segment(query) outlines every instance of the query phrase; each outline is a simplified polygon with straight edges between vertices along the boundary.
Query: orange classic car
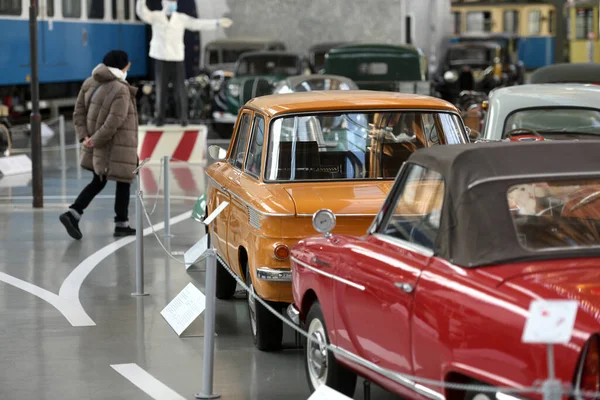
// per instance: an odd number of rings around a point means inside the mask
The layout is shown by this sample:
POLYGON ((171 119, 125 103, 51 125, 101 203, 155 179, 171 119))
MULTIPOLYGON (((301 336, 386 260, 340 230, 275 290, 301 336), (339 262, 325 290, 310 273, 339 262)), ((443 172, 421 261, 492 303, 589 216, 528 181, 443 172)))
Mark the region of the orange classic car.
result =
MULTIPOLYGON (((226 201, 230 204, 212 223, 209 238, 217 253, 220 266, 217 271, 217 298, 224 299, 233 298, 237 283, 222 266, 228 267, 245 281, 252 291, 280 312, 292 301, 289 249, 300 240, 313 234, 312 216, 320 208, 332 209, 337 217, 336 233, 359 235, 365 232, 384 201, 402 164, 415 149, 436 145, 464 143, 468 141, 463 123, 456 108, 448 102, 426 96, 364 91, 318 91, 314 92, 262 96, 249 101, 240 111, 228 152, 213 145, 208 152, 216 161, 208 168, 207 215, 226 201)), ((254 343, 260 350, 271 351, 281 348, 283 324, 259 302, 248 296, 248 306, 254 343)))

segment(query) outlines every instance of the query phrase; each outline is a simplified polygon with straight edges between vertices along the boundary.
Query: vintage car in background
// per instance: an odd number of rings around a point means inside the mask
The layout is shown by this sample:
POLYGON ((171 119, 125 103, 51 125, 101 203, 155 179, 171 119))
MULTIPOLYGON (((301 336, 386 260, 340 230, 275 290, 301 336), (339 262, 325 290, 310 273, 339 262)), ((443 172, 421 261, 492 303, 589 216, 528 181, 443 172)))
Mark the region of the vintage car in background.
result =
POLYGON ((431 95, 431 86, 427 78, 427 64, 423 52, 414 46, 406 45, 364 44, 352 44, 334 48, 330 50, 325 61, 324 73, 344 76, 350 78, 358 85, 359 89, 422 94, 431 95))
POLYGON ((501 46, 495 42, 474 42, 470 43, 454 43, 450 45, 434 76, 434 88, 442 98, 457 105, 459 95, 463 92, 479 92, 487 94, 493 89, 506 84, 503 71, 501 46))
POLYGON ((12 139, 11 124, 8 119, 9 115, 9 107, 0 104, 0 155, 5 156, 9 156, 12 146, 12 139))
POLYGON ((314 91, 319 90, 358 90, 358 86, 350 79, 342 76, 330 75, 302 75, 298 76, 290 77, 279 82, 272 93, 277 94, 314 91))
POLYGON ((326 55, 333 48, 341 46, 345 44, 344 42, 327 42, 313 45, 308 52, 308 56, 309 62, 314 73, 322 73, 322 69, 324 68, 326 55))
POLYGON ((556 140, 565 140, 600 139, 600 87, 595 85, 571 84, 529 84, 497 89, 490 94, 489 102, 487 106, 486 117, 481 138, 485 140, 499 140, 510 139, 523 141, 547 139, 556 140))
POLYGON ((233 125, 236 120, 239 110, 246 102, 255 97, 271 94, 277 83, 286 78, 291 76, 311 74, 307 60, 300 55, 294 53, 269 51, 270 52, 253 52, 243 54, 238 60, 235 66, 233 76, 226 84, 222 86, 214 98, 212 114, 213 118, 213 127, 218 134, 223 137, 231 137, 233 125))
MULTIPOLYGON (((188 98, 188 120, 192 123, 197 123, 210 118, 211 104, 211 98, 212 96, 209 76, 205 74, 202 74, 185 80, 185 86, 188 98)), ((155 117, 156 91, 156 86, 154 81, 140 81, 138 85, 139 88, 138 113, 140 123, 145 124, 151 124, 155 117)), ((168 91, 167 104, 165 112, 166 121, 179 123, 176 117, 176 106, 174 96, 173 84, 168 84, 168 91)))
POLYGON ((217 70, 233 71, 235 64, 241 55, 248 52, 263 51, 286 51, 286 44, 278 40, 258 38, 228 38, 226 39, 218 39, 210 42, 205 46, 203 63, 203 67, 209 75, 217 70))
MULTIPOLYGON (((227 266, 247 283, 251 290, 277 310, 283 310, 292 300, 289 252, 292 246, 312 233, 311 219, 315 211, 327 206, 337 213, 338 225, 335 232, 358 235, 364 233, 383 202, 402 164, 416 149, 428 146, 467 143, 466 133, 456 107, 440 99, 397 93, 334 90, 263 96, 249 101, 240 111, 228 152, 213 145, 209 149, 209 155, 224 154, 207 169, 206 216, 226 201, 230 204, 211 224, 210 241, 216 250, 220 264, 227 266)), ((255 345, 261 350, 278 350, 282 341, 282 321, 249 295, 248 301, 251 329, 255 345)), ((218 267, 216 294, 219 299, 233 298, 237 283, 223 267, 218 267)))
POLYGON ((573 382, 575 396, 562 398, 586 399, 576 391, 597 392, 600 379, 600 288, 600 214, 597 206, 600 172, 597 167, 600 142, 547 142, 533 143, 484 143, 477 145, 439 146, 416 151, 402 168, 381 209, 366 234, 359 236, 344 235, 336 226, 336 211, 322 209, 313 215, 313 227, 324 235, 303 239, 291 251, 294 303, 287 308, 289 317, 308 331, 305 359, 307 379, 312 391, 324 384, 352 397, 358 374, 409 400, 542 398, 541 394, 485 392, 485 387, 531 388, 547 378, 546 345, 523 343, 523 332, 532 301, 542 299, 576 300, 579 304, 574 331, 567 344, 554 345, 556 376, 563 383, 573 382), (467 391, 427 384, 427 380, 476 385, 467 391), (582 191, 594 192, 596 196, 580 198, 582 191), (581 207, 581 215, 572 213, 581 207))
POLYGON ((519 42, 518 37, 509 34, 487 33, 473 33, 471 34, 464 34, 452 40, 453 42, 465 44, 470 43, 494 42, 501 46, 500 57, 502 65, 502 71, 504 75, 503 80, 507 86, 525 84, 525 67, 523 63, 519 58, 519 42))
POLYGON ((560 63, 547 66, 539 69, 533 72, 530 77, 529 83, 536 84, 559 83, 571 83, 594 84, 600 84, 600 66, 596 63, 560 63))

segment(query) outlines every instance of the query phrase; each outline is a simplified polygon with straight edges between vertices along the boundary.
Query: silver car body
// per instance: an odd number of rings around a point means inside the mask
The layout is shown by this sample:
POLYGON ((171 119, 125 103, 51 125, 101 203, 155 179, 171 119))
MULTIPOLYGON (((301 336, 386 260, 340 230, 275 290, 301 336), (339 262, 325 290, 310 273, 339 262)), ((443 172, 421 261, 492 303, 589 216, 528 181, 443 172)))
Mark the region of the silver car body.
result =
POLYGON ((504 128, 508 117, 514 113, 521 110, 539 108, 552 108, 557 107, 566 108, 570 107, 594 109, 600 110, 600 86, 585 84, 527 84, 496 89, 490 93, 488 112, 481 137, 486 140, 499 140, 503 139, 504 128))
POLYGON ((326 90, 358 90, 358 87, 354 81, 346 77, 336 75, 318 74, 313 75, 301 75, 289 77, 278 83, 273 93, 277 94, 290 93, 301 91, 326 90))

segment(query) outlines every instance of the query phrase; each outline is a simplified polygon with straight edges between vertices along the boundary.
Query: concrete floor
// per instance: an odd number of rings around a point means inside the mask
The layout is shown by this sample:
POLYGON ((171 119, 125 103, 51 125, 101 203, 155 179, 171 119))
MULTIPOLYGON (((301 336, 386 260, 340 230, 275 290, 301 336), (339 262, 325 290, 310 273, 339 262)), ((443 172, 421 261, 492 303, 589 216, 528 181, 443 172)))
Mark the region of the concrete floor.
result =
MULTIPOLYGON (((173 399, 181 397, 164 395, 148 395, 113 369, 110 365, 134 363, 185 399, 192 399, 201 388, 203 337, 179 338, 160 315, 160 311, 191 281, 203 292, 204 272, 200 271, 186 271, 184 266, 168 257, 153 236, 145 236, 145 281, 148 297, 132 297, 135 281, 135 243, 125 244, 112 237, 112 199, 114 184, 109 184, 100 198, 95 200, 85 214, 81 224, 84 240, 75 241, 68 237, 57 217, 92 177, 87 171, 78 180, 73 151, 69 151, 66 180, 58 169, 59 157, 57 151, 44 152, 44 180, 45 208, 38 210, 31 209, 31 188, 28 180, 1 178, 0 183, 0 341, 0 399, 173 399), (57 308, 31 293, 36 293, 57 304, 72 306, 92 319, 94 326, 73 326, 57 308), (95 252, 114 243, 124 245, 102 258, 95 252), (84 311, 78 308, 78 298, 84 311)), ((215 370, 215 390, 226 400, 308 399, 309 394, 300 350, 291 349, 276 353, 262 353, 252 346, 245 300, 241 295, 237 300, 217 303, 215 370)), ((171 251, 177 254, 188 249, 204 234, 201 224, 187 218, 172 227, 171 251)), ((192 209, 194 197, 204 190, 203 168, 190 167, 197 193, 191 193, 179 183, 172 186, 175 194, 186 194, 190 199, 172 200, 172 218, 192 209)), ((390 400, 396 397, 374 386, 372 393, 373 400, 390 400)), ((152 217, 153 223, 162 222, 162 199, 152 217)), ((147 208, 152 208, 154 193, 146 193, 147 208)), ((363 399, 360 381, 354 399, 363 399)), ((287 331, 287 342, 293 345, 293 335, 287 331)), ((156 175, 159 167, 148 167, 156 175)), ((130 219, 134 221, 133 200, 130 219)))

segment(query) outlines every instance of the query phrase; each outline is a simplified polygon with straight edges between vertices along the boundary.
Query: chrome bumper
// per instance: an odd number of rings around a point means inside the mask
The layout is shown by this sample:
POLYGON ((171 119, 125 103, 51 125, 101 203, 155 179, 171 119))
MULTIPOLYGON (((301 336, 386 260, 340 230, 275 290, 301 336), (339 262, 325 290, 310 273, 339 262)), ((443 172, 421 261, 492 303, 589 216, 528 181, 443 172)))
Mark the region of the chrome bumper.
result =
POLYGON ((291 270, 279 269, 274 269, 267 267, 259 267, 256 271, 256 275, 258 279, 266 281, 275 282, 292 282, 292 274, 291 270))
POLYGON ((300 314, 298 310, 296 308, 294 304, 290 304, 287 308, 287 314, 290 319, 290 320, 295 323, 293 324, 300 325, 300 314))

